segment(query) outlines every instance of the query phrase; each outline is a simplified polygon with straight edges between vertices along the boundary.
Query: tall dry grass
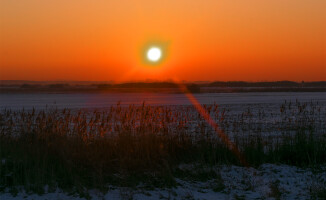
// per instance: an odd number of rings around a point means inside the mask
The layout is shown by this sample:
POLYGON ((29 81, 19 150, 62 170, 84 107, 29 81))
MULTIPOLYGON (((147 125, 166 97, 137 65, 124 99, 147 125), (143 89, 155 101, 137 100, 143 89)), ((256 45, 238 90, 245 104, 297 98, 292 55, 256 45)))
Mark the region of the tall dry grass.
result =
MULTIPOLYGON (((151 106, 147 105, 123 107, 119 104, 108 109, 96 110, 73 110, 69 109, 23 110, 19 111, 3 110, 0 114, 0 191, 10 189, 13 193, 17 192, 17 186, 23 187, 28 191, 43 193, 46 184, 50 191, 60 188, 68 192, 77 192, 83 195, 87 189, 96 188, 104 192, 108 190, 109 185, 126 186, 135 186, 142 183, 144 187, 162 187, 175 185, 175 177, 215 178, 219 175, 213 172, 197 174, 193 172, 180 170, 178 166, 182 164, 192 164, 198 166, 215 166, 219 164, 229 164, 240 165, 240 161, 217 136, 215 132, 197 112, 192 106, 151 106)), ((234 113, 227 107, 222 108, 215 104, 211 105, 203 105, 206 110, 229 136, 239 149, 242 155, 251 166, 257 166, 263 163, 282 163, 300 166, 315 166, 325 163, 326 154, 325 121, 325 108, 316 102, 301 103, 297 102, 285 102, 271 113, 268 108, 264 108, 252 110, 251 106, 246 107, 242 112, 234 113)))

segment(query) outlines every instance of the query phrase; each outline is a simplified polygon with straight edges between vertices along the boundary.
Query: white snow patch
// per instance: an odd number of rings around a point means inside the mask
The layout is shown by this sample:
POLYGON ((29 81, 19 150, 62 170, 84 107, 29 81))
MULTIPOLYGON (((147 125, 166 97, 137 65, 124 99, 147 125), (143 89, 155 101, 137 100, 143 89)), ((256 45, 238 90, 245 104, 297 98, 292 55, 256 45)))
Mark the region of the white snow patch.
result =
MULTIPOLYGON (((112 187, 105 195, 95 190, 88 191, 92 199, 132 199, 139 200, 162 199, 174 199, 178 200, 185 199, 234 199, 237 197, 241 197, 245 199, 275 199, 275 194, 272 193, 271 188, 273 184, 283 199, 310 199, 311 195, 310 190, 313 185, 326 185, 326 166, 321 167, 317 172, 309 168, 305 169, 286 165, 264 164, 257 169, 234 166, 216 166, 215 170, 220 172, 222 181, 225 187, 222 191, 214 192, 213 188, 214 180, 210 180, 205 182, 200 182, 177 180, 179 187, 168 189, 160 189, 150 190, 112 187)), ((84 199, 77 196, 69 196, 58 189, 55 193, 48 193, 40 196, 36 194, 27 194, 23 191, 14 196, 8 193, 0 193, 0 199, 12 200, 19 199, 36 200, 43 199, 52 200, 71 199, 75 200, 84 199)))

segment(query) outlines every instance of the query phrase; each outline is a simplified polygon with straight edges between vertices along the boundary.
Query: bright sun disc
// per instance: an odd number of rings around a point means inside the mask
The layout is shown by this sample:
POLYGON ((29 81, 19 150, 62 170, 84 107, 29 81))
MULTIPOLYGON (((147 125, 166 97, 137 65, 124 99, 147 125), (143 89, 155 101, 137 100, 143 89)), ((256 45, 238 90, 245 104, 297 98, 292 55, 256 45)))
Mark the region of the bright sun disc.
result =
POLYGON ((159 61, 162 55, 162 52, 160 48, 156 47, 151 47, 147 52, 147 59, 152 62, 156 62, 159 61))

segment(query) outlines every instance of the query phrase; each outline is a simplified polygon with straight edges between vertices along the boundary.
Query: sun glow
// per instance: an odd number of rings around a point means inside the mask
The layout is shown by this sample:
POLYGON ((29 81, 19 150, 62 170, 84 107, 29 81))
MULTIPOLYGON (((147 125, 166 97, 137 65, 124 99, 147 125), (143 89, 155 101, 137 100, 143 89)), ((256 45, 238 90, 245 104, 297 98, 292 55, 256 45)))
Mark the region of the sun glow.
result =
POLYGON ((160 60, 162 55, 162 50, 160 48, 156 47, 151 47, 147 52, 147 59, 152 62, 156 62, 160 60))

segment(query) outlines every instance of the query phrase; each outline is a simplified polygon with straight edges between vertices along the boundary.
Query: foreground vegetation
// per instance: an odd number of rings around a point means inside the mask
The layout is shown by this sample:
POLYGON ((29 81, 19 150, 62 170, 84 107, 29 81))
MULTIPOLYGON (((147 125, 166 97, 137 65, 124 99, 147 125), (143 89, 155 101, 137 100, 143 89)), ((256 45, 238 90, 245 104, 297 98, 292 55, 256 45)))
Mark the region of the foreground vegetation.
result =
MULTIPOLYGON (((155 107, 146 105, 123 107, 118 104, 108 109, 98 110, 72 110, 68 109, 60 110, 55 109, 20 111, 2 110, 0 116, 0 192, 9 189, 13 193, 17 192, 17 186, 22 187, 26 190, 38 193, 43 193, 45 184, 49 187, 49 191, 59 188, 67 192, 83 194, 87 194, 87 189, 98 189, 103 192, 107 191, 109 185, 134 187, 140 184, 147 188, 160 187, 171 187, 176 185, 175 178, 199 180, 218 179, 220 175, 214 170, 200 170, 204 167, 208 168, 222 164, 241 165, 239 159, 217 135, 216 133, 196 111, 193 106, 175 107, 171 106, 155 107), (180 168, 182 164, 192 164, 196 170, 180 168)), ((242 158, 251 166, 255 167, 265 163, 279 163, 304 167, 326 164, 325 109, 316 102, 303 103, 297 102, 285 102, 272 114, 259 109, 255 111, 251 110, 250 106, 240 113, 234 114, 226 108, 221 108, 217 105, 205 105, 204 107, 210 115, 229 136, 231 140, 238 148, 242 158)), ((216 190, 222 190, 224 185, 218 185, 216 190)))

